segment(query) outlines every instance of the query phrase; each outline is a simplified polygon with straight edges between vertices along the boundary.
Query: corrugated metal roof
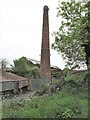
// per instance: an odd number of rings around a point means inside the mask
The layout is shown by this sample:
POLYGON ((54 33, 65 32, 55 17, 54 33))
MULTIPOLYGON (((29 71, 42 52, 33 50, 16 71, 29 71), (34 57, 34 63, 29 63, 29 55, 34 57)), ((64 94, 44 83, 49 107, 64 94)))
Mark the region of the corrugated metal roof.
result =
MULTIPOLYGON (((40 61, 35 60, 30 58, 27 58, 28 61, 33 62, 31 63, 35 65, 38 64, 40 65, 40 61)), ((57 66, 51 65, 51 67, 57 69, 61 69, 57 66)))
POLYGON ((26 59, 34 64, 34 65, 39 64, 40 64, 40 61, 39 61, 29 58, 26 59))
POLYGON ((0 81, 5 81, 3 80, 7 81, 6 80, 12 81, 10 80, 18 80, 16 81, 21 80, 29 80, 27 78, 20 76, 10 72, 3 72, 5 73, 1 76, 0 74, 0 81))

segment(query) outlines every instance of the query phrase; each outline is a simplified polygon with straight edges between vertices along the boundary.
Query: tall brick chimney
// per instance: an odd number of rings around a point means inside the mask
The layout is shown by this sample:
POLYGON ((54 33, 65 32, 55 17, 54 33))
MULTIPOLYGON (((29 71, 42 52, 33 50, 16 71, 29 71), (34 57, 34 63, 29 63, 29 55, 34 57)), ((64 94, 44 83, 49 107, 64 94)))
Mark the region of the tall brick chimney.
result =
POLYGON ((41 77, 42 77, 50 81, 51 81, 51 75, 50 60, 50 54, 49 39, 49 25, 48 14, 48 10, 49 10, 48 6, 44 6, 43 13, 43 19, 42 34, 42 39, 41 52, 41 56, 40 71, 41 77))

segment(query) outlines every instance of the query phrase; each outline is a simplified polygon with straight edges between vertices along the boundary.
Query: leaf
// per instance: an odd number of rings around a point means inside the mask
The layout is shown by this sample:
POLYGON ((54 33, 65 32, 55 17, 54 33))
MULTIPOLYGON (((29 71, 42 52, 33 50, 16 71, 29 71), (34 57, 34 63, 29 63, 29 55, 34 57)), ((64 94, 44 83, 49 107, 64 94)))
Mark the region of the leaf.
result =
POLYGON ((88 21, 87 23, 88 19, 88 10, 86 6, 86 3, 83 2, 83 3, 75 1, 65 2, 64 0, 63 3, 62 1, 60 5, 59 3, 58 10, 58 17, 61 17, 62 18, 61 25, 58 30, 59 31, 55 32, 54 37, 55 37, 55 41, 53 45, 53 49, 55 49, 59 52, 63 53, 65 55, 62 55, 63 59, 66 59, 66 63, 71 67, 76 65, 79 64, 80 66, 84 64, 83 63, 85 64, 85 54, 84 49, 83 51, 81 47, 80 49, 81 44, 82 44, 87 41, 88 31, 87 32, 88 21))

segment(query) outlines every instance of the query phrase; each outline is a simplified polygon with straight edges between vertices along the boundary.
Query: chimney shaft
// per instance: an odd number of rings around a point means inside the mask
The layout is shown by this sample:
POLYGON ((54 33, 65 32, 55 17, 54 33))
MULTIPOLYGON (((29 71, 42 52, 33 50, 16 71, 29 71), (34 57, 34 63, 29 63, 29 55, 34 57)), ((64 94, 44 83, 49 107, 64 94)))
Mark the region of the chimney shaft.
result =
POLYGON ((48 10, 49 10, 48 6, 44 6, 43 13, 43 19, 42 34, 42 39, 41 52, 41 56, 40 71, 41 77, 48 79, 46 80, 51 80, 51 75, 50 60, 50 53, 49 38, 49 25, 48 14, 48 10))

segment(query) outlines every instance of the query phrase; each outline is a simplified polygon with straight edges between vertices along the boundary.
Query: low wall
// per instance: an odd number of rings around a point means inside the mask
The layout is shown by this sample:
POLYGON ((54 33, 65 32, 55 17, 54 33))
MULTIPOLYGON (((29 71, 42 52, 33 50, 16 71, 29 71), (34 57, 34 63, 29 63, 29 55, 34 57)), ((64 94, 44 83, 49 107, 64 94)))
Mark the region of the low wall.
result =
POLYGON ((49 83, 47 79, 43 78, 38 78, 36 79, 32 79, 31 81, 32 85, 31 83, 31 88, 32 90, 36 90, 41 87, 41 86, 47 84, 45 83, 49 83))
POLYGON ((17 81, 0 81, 0 87, 1 85, 0 90, 0 92, 4 91, 13 90, 15 87, 15 82, 17 81))
POLYGON ((0 81, 0 92, 2 92, 10 90, 16 90, 20 89, 24 87, 29 87, 30 89, 30 84, 31 84, 30 80, 22 80, 18 81, 12 80, 8 81, 10 80, 3 80, 5 81, 0 81))

